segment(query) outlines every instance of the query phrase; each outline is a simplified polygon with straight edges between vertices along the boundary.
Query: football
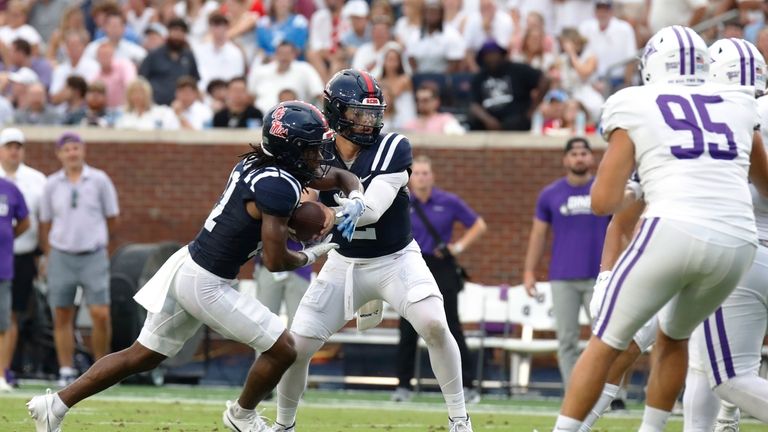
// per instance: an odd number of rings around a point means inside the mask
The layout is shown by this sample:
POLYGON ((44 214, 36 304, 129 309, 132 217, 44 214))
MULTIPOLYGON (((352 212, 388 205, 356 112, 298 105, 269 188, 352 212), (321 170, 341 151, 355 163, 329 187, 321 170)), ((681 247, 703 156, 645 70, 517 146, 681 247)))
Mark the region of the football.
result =
POLYGON ((316 236, 320 234, 325 224, 327 207, 321 203, 312 201, 307 201, 300 204, 291 217, 288 222, 288 226, 292 238, 298 241, 310 241, 316 236))

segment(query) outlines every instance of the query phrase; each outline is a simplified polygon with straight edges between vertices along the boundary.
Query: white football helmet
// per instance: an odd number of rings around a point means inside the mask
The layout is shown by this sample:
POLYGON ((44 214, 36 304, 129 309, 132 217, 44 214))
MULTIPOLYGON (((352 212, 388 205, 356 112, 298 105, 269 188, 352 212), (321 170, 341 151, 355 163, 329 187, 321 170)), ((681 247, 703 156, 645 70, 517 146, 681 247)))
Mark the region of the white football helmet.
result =
POLYGON ((709 74, 709 58, 706 44, 702 38, 690 28, 676 25, 661 29, 647 43, 642 56, 640 65, 644 84, 666 83, 673 84, 696 85, 704 83, 709 74))
POLYGON ((754 86, 757 95, 762 95, 766 89, 766 63, 764 58, 757 48, 751 43, 742 39, 730 38, 716 41, 709 49, 710 61, 710 80, 717 83, 747 86, 754 86))

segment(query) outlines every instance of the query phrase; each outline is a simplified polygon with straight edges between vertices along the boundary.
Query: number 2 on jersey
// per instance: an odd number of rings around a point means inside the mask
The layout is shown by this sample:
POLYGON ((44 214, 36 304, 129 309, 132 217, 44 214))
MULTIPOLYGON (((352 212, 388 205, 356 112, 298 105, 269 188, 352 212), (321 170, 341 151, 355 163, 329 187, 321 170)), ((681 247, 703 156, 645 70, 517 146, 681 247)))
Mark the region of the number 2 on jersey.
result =
POLYGON ((723 102, 722 97, 715 95, 690 95, 693 102, 693 107, 689 100, 679 95, 667 95, 658 95, 656 102, 668 126, 677 131, 689 131, 692 135, 694 147, 672 146, 671 151, 674 156, 679 159, 697 159, 707 150, 713 159, 732 160, 737 157, 737 147, 732 130, 724 123, 713 122, 706 106, 723 102), (727 142, 728 149, 724 150, 719 147, 718 142, 708 142, 705 150, 704 131, 724 136, 727 142), (683 113, 682 118, 676 117, 672 110, 672 105, 677 105, 683 113))

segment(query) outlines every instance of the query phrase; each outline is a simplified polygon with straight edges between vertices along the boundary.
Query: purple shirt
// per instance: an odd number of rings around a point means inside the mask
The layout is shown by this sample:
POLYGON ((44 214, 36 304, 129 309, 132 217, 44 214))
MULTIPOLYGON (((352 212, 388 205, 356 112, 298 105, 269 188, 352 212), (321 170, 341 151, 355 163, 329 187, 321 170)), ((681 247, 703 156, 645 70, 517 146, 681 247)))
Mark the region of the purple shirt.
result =
POLYGON ((28 215, 28 210, 26 204, 20 191, 13 183, 5 179, 0 179, 0 280, 11 280, 13 276, 14 265, 13 258, 14 230, 14 220, 19 221, 25 219, 28 215))
POLYGON ((590 189, 594 179, 582 186, 571 186, 564 177, 547 186, 540 194, 537 201, 535 218, 551 225, 553 232, 553 241, 549 274, 549 280, 566 280, 595 278, 599 272, 601 254, 609 217, 592 215, 590 189))
MULTIPOLYGON (((448 244, 451 240, 454 223, 458 221, 466 227, 472 226, 478 220, 478 215, 463 201, 456 195, 433 187, 429 198, 426 203, 420 203, 426 217, 431 223, 439 235, 443 243, 448 244)), ((419 216, 413 208, 414 203, 417 199, 414 193, 410 195, 411 204, 410 215, 411 219, 413 236, 423 253, 432 255, 437 245, 419 216)))

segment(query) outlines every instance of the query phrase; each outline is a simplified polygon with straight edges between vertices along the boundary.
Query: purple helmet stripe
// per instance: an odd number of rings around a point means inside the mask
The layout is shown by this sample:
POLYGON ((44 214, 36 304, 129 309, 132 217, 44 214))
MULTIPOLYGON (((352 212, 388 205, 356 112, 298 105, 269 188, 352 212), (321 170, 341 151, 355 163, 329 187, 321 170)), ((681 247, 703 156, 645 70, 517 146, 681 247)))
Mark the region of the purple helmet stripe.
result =
POLYGON ((734 368, 733 361, 724 322, 722 306, 715 311, 715 319, 723 357, 723 360, 728 378, 732 378, 736 376, 734 368))
POLYGON ((705 338, 706 345, 707 351, 715 381, 716 385, 720 385, 722 382, 718 367, 718 363, 715 354, 714 345, 712 339, 712 333, 710 329, 710 320, 708 317, 703 323, 705 338))
POLYGON ((743 51, 741 46, 735 38, 728 39, 734 44, 739 54, 740 58, 741 85, 746 85, 746 59, 743 51))
POLYGON ((745 46, 745 50, 746 50, 749 56, 750 72, 750 85, 754 86, 755 85, 756 75, 756 67, 754 54, 747 43, 743 42, 745 46))
POLYGON ((680 75, 685 75, 685 46, 681 35, 677 27, 679 26, 672 26, 672 30, 673 30, 677 38, 679 44, 680 70, 680 75))
POLYGON ((695 52, 693 39, 691 35, 692 30, 684 26, 683 29, 688 41, 690 49, 689 55, 690 67, 690 75, 695 75, 696 64, 695 59, 695 52))
POLYGON ((649 228, 646 235, 633 258, 626 268, 622 271, 616 284, 616 288, 612 292, 610 301, 603 319, 603 314, 601 313, 602 321, 596 333, 597 338, 602 338, 614 309, 621 288, 627 276, 632 270, 648 245, 659 220, 659 218, 651 218, 649 228))

